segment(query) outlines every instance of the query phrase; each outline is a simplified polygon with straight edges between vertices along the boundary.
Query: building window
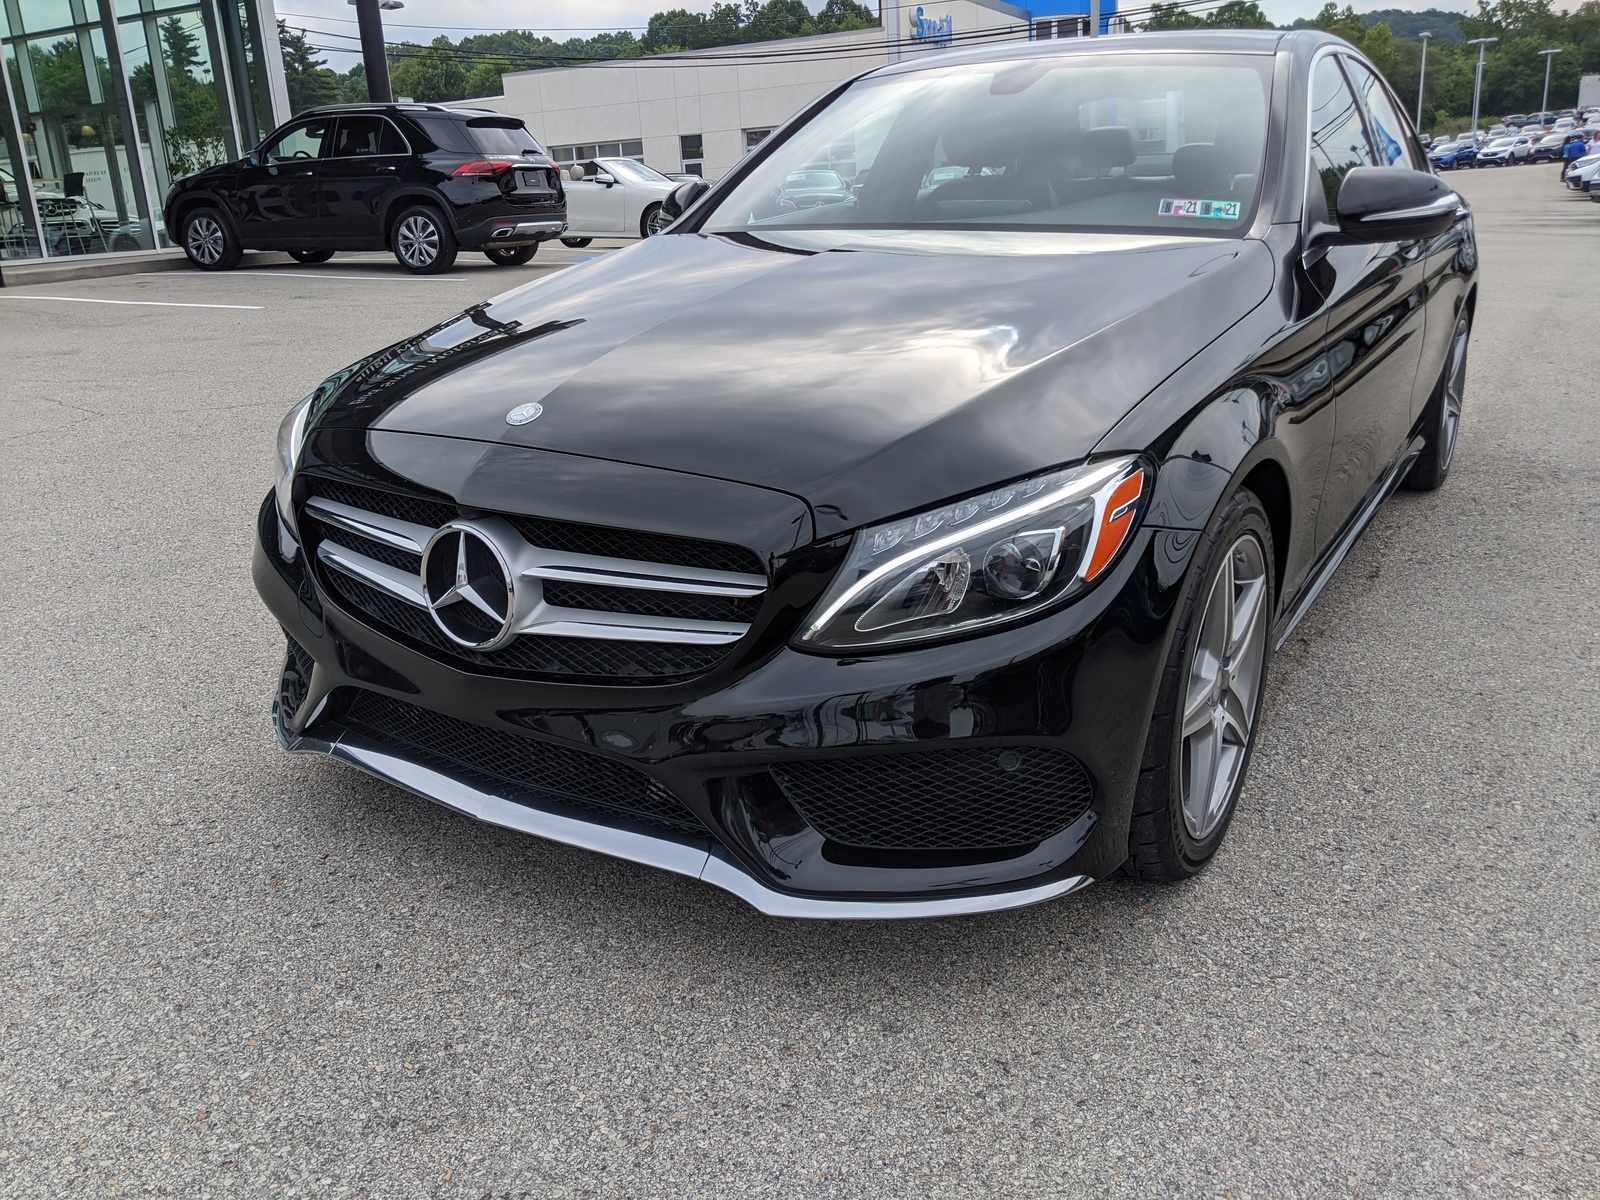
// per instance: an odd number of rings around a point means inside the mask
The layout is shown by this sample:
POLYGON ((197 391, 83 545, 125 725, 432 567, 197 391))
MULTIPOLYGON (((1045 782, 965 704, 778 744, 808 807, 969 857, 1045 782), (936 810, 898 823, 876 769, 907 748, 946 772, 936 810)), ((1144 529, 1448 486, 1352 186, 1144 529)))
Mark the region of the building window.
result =
POLYGON ((773 131, 769 128, 751 129, 744 130, 745 149, 747 153, 766 139, 773 131))
POLYGON ((642 140, 635 139, 613 142, 550 147, 549 154, 556 163, 564 167, 598 158, 629 158, 642 163, 644 159, 642 140))
POLYGON ((273 112, 256 4, 137 0, 90 4, 55 0, 5 1, 0 15, 0 260, 146 250, 172 242, 162 225, 161 201, 174 179, 237 157, 288 114, 273 112))
POLYGON ((1036 40, 1088 36, 1089 17, 1066 17, 1039 19, 1034 22, 1034 36, 1036 40))
POLYGON ((703 139, 701 134, 680 135, 682 171, 685 173, 700 176, 704 175, 703 139))

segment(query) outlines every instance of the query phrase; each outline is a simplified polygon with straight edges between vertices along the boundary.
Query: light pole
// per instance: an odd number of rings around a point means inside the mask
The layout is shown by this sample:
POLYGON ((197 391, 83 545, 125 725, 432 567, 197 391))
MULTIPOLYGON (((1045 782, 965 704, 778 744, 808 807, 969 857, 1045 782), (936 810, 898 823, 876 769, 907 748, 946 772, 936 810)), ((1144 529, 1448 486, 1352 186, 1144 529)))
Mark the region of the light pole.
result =
POLYGON ((1416 125, 1419 133, 1422 127, 1423 101, 1428 43, 1433 36, 1431 32, 1424 31, 1418 35, 1422 43, 1422 51, 1418 92, 1416 125))
POLYGON ((398 10, 404 7, 402 0, 348 0, 356 9, 369 99, 374 102, 392 102, 393 98, 383 35, 380 10, 398 10))
POLYGON ((1549 84, 1553 57, 1562 52, 1560 48, 1541 50, 1540 55, 1546 57, 1546 67, 1543 94, 1539 114, 1542 132, 1544 115, 1547 110, 1549 84))
POLYGON ((1473 103, 1472 126, 1474 135, 1478 133, 1479 121, 1479 102, 1484 64, 1484 58, 1487 45, 1498 42, 1499 38, 1493 37, 1469 40, 1468 45, 1475 45, 1479 47, 1479 57, 1476 68, 1473 103))

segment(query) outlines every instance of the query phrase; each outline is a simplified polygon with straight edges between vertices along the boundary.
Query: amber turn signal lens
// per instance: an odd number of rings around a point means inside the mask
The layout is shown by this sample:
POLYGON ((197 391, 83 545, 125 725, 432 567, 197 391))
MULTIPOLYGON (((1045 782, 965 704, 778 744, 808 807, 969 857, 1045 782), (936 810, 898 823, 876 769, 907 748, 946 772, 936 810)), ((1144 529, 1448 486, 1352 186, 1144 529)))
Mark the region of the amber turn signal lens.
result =
POLYGON ((1084 577, 1086 581, 1094 581, 1114 559, 1132 530, 1138 502, 1143 490, 1145 472, 1140 468, 1131 474, 1114 489, 1105 507, 1091 559, 1084 577))

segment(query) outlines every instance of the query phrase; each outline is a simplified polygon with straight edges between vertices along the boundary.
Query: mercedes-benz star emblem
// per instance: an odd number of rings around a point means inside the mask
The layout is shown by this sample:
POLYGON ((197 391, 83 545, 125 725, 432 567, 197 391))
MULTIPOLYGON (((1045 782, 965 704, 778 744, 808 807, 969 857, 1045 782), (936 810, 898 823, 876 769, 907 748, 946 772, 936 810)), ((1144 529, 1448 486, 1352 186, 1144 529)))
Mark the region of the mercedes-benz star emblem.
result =
POLYGON ((421 579, 425 601, 435 623, 454 643, 476 650, 493 650, 507 644, 514 635, 511 618, 515 610, 515 584, 502 552, 487 535, 467 523, 452 522, 440 528, 429 541, 422 556, 421 579))
POLYGON ((518 426, 529 423, 540 416, 544 410, 542 404, 535 402, 520 405, 508 412, 505 418, 507 425, 518 426))

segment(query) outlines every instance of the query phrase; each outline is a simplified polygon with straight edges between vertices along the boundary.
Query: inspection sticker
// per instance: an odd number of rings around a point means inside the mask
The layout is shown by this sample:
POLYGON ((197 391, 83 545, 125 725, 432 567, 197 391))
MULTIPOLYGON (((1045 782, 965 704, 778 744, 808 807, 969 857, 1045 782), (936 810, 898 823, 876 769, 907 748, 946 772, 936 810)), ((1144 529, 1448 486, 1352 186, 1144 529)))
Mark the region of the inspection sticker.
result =
POLYGON ((1159 201, 1158 215, 1182 218, 1211 218, 1237 220, 1240 214, 1241 202, 1236 200, 1227 201, 1198 199, 1163 198, 1159 201))

